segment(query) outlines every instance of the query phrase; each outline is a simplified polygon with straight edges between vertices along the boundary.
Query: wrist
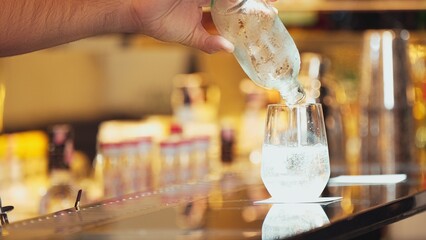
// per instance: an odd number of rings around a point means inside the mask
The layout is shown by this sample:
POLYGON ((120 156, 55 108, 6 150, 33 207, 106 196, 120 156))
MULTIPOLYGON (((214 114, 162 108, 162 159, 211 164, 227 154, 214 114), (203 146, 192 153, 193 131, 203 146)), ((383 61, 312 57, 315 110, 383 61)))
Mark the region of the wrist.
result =
POLYGON ((103 15, 101 19, 102 22, 101 27, 103 33, 127 33, 134 32, 135 26, 134 28, 134 23, 133 16, 131 8, 132 0, 112 0, 107 2, 110 4, 104 8, 103 15))
POLYGON ((143 27, 141 22, 140 17, 141 8, 145 8, 143 4, 140 4, 140 0, 121 0, 120 6, 118 12, 118 19, 115 26, 116 28, 111 32, 130 33, 143 32, 143 27))

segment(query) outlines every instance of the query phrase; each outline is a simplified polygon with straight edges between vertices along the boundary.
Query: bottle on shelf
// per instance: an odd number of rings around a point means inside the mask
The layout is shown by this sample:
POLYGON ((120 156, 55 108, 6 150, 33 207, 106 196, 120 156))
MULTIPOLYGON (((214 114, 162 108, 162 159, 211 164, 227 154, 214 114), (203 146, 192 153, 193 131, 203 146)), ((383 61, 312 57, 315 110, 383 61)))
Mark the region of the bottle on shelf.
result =
POLYGON ((205 135, 205 136, 199 135, 201 136, 193 137, 193 148, 194 170, 194 175, 193 177, 196 181, 205 180, 208 178, 209 170, 209 155, 210 141, 210 137, 205 135))
POLYGON ((177 184, 178 180, 179 161, 178 158, 178 143, 173 140, 167 139, 160 142, 160 163, 161 161, 160 168, 160 174, 158 175, 157 184, 160 187, 171 186, 169 185, 177 184))
POLYGON ((103 197, 116 197, 121 195, 125 193, 125 182, 122 176, 122 172, 121 157, 123 150, 123 146, 121 143, 117 143, 99 143, 99 156, 96 160, 95 173, 99 173, 97 181, 100 181, 103 188, 103 197))
POLYGON ((192 151, 193 153, 193 143, 192 139, 186 138, 184 138, 179 141, 177 146, 178 146, 177 150, 178 152, 179 170, 178 179, 179 183, 185 183, 191 180, 193 180, 194 170, 194 161, 192 151))
POLYGON ((140 137, 138 138, 130 139, 123 142, 122 145, 123 147, 121 153, 121 166, 120 171, 125 189, 125 193, 129 193, 141 191, 145 191, 152 188, 151 160, 152 142, 152 138, 148 137, 140 137))
POLYGON ((74 205, 75 199, 78 192, 78 188, 73 180, 73 177, 70 170, 70 166, 72 159, 74 150, 73 141, 73 131, 71 126, 67 125, 53 125, 49 131, 48 165, 49 179, 50 183, 46 192, 42 197, 39 210, 40 214, 45 214, 73 207, 74 205))
POLYGON ((264 137, 264 127, 266 119, 266 111, 265 107, 267 106, 268 102, 267 90, 261 88, 257 86, 249 79, 245 78, 240 83, 240 89, 245 98, 245 106, 238 128, 238 135, 237 140, 238 144, 237 149, 237 154, 240 156, 246 156, 250 162, 255 164, 259 163, 260 159, 259 157, 264 137))
POLYGON ((137 185, 137 191, 141 191, 151 189, 153 188, 153 160, 152 156, 153 152, 153 139, 150 137, 141 137, 136 140, 137 142, 137 154, 136 177, 134 180, 137 185))
POLYGON ((235 137, 236 139, 234 127, 228 124, 223 124, 220 134, 221 146, 221 159, 222 163, 226 165, 231 164, 234 160, 235 154, 234 150, 235 146, 235 137))

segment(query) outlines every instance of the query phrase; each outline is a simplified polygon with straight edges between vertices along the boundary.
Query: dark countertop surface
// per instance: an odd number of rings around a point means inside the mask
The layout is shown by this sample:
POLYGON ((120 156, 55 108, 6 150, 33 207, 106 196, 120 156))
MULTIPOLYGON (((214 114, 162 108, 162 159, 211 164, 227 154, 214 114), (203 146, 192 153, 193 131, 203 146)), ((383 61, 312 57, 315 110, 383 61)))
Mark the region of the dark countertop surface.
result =
POLYGON ((86 205, 83 203, 79 210, 72 208, 51 214, 3 226, 0 239, 191 239, 349 239, 383 227, 389 224, 414 215, 426 210, 426 173, 419 169, 404 181, 395 184, 357 185, 328 185, 321 196, 342 196, 340 201, 324 204, 254 204, 255 201, 270 198, 255 170, 250 174, 224 173, 215 180, 177 185, 151 191, 135 193, 86 205))

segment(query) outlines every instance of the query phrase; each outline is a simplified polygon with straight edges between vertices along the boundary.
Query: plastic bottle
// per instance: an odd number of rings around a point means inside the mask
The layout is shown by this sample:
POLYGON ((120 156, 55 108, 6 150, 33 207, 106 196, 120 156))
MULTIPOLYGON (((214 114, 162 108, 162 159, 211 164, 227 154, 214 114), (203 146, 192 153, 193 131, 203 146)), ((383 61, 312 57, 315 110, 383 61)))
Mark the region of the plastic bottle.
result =
POLYGON ((100 156, 97 160, 96 165, 96 170, 94 171, 101 173, 102 177, 101 181, 103 185, 104 191, 103 197, 107 198, 119 196, 125 194, 125 184, 122 175, 122 166, 121 157, 123 150, 123 144, 119 142, 113 142, 109 143, 100 143, 99 146, 100 156))
POLYGON ((295 43, 279 18, 275 9, 263 0, 211 0, 211 12, 214 23, 220 34, 234 44, 235 48, 234 55, 241 66, 250 79, 260 86, 265 88, 278 90, 288 105, 292 105, 301 101, 304 97, 304 92, 297 79, 300 67, 300 56, 295 43))
POLYGON ((178 171, 180 167, 179 165, 178 150, 178 142, 170 139, 166 139, 160 142, 160 154, 161 168, 158 181, 158 185, 161 187, 169 186, 178 183, 178 171))
POLYGON ((210 137, 206 135, 198 135, 200 136, 193 137, 193 144, 194 150, 193 148, 194 166, 194 177, 196 181, 199 181, 208 179, 209 171, 209 153, 210 141, 210 137))
POLYGON ((136 182, 138 182, 138 191, 145 191, 153 188, 153 179, 152 164, 153 158, 152 160, 153 144, 153 139, 150 137, 138 137, 137 142, 138 159, 137 168, 138 176, 136 182))
POLYGON ((74 185, 74 180, 70 170, 70 166, 74 150, 73 143, 74 140, 72 126, 64 124, 66 125, 54 125, 49 131, 49 142, 48 157, 49 162, 48 166, 50 183, 46 192, 41 198, 39 211, 41 215, 73 207, 79 186, 74 185))

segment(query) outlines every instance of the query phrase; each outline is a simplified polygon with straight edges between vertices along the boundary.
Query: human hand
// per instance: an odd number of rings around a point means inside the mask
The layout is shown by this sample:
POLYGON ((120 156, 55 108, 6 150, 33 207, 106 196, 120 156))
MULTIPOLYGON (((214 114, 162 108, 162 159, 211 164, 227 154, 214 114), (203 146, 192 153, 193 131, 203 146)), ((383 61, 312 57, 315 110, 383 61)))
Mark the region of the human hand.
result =
POLYGON ((212 53, 223 50, 229 52, 233 52, 234 48, 233 44, 221 36, 217 35, 212 35, 208 33, 201 23, 202 15, 202 7, 209 4, 211 0, 132 0, 131 12, 133 21, 135 25, 134 31, 142 33, 163 41, 170 42, 175 42, 200 49, 208 53, 212 53))

